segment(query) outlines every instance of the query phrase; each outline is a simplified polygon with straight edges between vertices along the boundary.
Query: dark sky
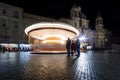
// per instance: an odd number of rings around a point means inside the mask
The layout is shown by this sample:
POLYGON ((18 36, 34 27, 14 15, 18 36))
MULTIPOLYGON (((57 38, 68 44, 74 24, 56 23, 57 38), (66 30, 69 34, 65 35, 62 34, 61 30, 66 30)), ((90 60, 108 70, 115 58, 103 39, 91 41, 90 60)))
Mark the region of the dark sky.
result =
POLYGON ((87 17, 90 21, 90 27, 94 27, 95 21, 95 19, 98 13, 100 13, 103 18, 104 22, 104 27, 108 29, 112 30, 114 36, 115 35, 120 36, 120 5, 119 0, 22 0, 24 1, 20 0, 19 1, 17 0, 0 0, 0 2, 6 3, 9 4, 23 8, 25 12, 37 15, 48 17, 54 18, 58 18, 62 17, 69 18, 70 16, 70 10, 74 3, 76 3, 80 5, 82 9, 82 11, 87 17))

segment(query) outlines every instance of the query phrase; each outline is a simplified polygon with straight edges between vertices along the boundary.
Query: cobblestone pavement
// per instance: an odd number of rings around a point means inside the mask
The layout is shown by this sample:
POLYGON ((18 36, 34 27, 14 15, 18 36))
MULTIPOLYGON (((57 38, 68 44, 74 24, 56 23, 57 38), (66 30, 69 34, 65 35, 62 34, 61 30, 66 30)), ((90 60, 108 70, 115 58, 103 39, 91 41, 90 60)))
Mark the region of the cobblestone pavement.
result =
POLYGON ((95 52, 90 51, 85 53, 82 52, 80 56, 80 57, 77 58, 76 56, 70 57, 66 57, 66 54, 29 54, 28 52, 12 53, 14 52, 8 53, 9 52, 4 53, 0 53, 0 80, 120 80, 120 54, 112 53, 105 51, 103 51, 95 52))

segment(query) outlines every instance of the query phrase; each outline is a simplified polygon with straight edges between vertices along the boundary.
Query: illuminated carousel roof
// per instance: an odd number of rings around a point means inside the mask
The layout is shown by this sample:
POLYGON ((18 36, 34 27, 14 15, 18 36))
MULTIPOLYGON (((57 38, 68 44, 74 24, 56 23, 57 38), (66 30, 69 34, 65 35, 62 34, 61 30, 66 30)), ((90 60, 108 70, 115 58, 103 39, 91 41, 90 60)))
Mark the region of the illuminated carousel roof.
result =
POLYGON ((55 39, 56 37, 56 39, 67 40, 68 37, 72 39, 73 38, 77 37, 79 35, 79 31, 77 29, 70 25, 64 23, 52 22, 39 22, 41 23, 37 23, 27 27, 25 30, 25 33, 31 37, 34 38, 41 40, 45 40, 50 38, 53 39, 51 38, 55 39))

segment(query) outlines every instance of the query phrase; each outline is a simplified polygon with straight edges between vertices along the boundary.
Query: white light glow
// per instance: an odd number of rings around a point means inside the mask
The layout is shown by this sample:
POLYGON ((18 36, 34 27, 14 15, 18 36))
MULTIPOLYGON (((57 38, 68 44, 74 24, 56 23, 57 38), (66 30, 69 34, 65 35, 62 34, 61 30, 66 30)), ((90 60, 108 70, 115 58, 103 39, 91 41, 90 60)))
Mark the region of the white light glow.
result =
POLYGON ((81 36, 79 39, 82 41, 85 41, 87 38, 85 36, 81 36))
POLYGON ((43 35, 41 38, 44 40, 50 37, 54 37, 62 39, 60 40, 65 40, 65 37, 61 35, 53 34, 45 34, 47 35, 43 35))
POLYGON ((41 23, 37 23, 30 26, 25 29, 25 32, 28 36, 28 33, 32 30, 42 28, 59 28, 69 30, 74 32, 78 35, 77 36, 79 35, 79 31, 77 29, 70 25, 63 23, 59 23, 55 22, 57 23, 45 22, 39 22, 41 23))
POLYGON ((46 40, 47 38, 54 37, 59 38, 61 40, 66 40, 66 38, 64 36, 55 34, 47 34, 40 37, 34 36, 32 36, 32 37, 39 40, 46 40))
POLYGON ((57 43, 64 44, 66 42, 62 40, 45 40, 41 42, 44 43, 57 43))
POLYGON ((10 43, 9 44, 5 43, 1 43, 0 45, 1 45, 5 47, 18 47, 18 44, 10 43))
POLYGON ((62 40, 67 40, 68 37, 71 38, 71 39, 76 37, 76 34, 73 32, 67 30, 59 29, 40 29, 36 30, 29 32, 29 36, 40 40, 44 40, 45 38, 50 36, 53 37, 60 38, 62 40))

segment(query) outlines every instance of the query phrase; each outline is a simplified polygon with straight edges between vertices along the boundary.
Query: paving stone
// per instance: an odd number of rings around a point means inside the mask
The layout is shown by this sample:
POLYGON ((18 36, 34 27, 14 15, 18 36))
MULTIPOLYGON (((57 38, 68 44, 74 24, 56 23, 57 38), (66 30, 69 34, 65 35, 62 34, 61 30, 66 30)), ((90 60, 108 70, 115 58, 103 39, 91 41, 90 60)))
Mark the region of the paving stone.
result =
POLYGON ((72 56, 68 58, 67 56, 66 58, 66 54, 30 54, 26 52, 18 53, 0 53, 0 80, 120 80, 120 54, 111 53, 107 53, 103 51, 97 52, 96 50, 95 52, 91 52, 81 53, 80 57, 72 56))

